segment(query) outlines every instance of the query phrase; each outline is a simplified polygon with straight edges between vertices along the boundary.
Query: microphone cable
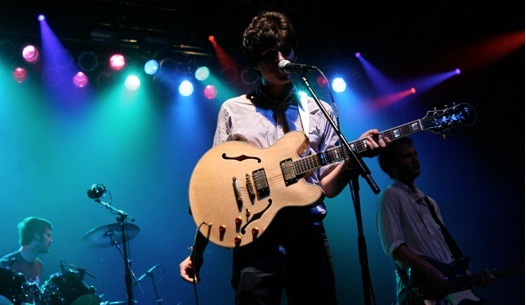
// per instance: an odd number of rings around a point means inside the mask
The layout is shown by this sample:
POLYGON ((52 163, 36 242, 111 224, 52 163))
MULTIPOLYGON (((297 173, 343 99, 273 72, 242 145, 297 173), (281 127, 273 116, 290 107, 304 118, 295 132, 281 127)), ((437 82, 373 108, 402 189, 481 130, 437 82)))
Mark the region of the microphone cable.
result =
MULTIPOLYGON (((194 304, 199 305, 197 289, 197 285, 200 281, 201 280, 197 277, 196 260, 195 261, 196 256, 195 252, 197 236, 200 234, 200 229, 203 225, 207 225, 210 231, 211 224, 208 223, 203 221, 196 229, 196 232, 195 232, 193 244, 190 248, 192 252, 191 253, 192 266, 193 278, 193 283, 192 283, 194 290, 194 296, 196 303, 194 304)), ((202 267, 202 262, 201 265, 202 267)))

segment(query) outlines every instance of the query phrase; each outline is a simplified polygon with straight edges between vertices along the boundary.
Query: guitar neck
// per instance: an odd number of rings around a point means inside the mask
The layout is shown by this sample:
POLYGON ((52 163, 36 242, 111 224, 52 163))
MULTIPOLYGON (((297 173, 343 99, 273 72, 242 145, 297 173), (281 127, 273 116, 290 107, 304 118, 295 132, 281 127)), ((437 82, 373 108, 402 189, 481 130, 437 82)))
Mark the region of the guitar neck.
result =
MULTIPOLYGON (((346 146, 343 145, 329 149, 323 152, 305 157, 294 162, 294 167, 296 175, 302 175, 308 172, 323 166, 338 162, 346 158, 350 153, 346 146)), ((418 119, 411 122, 380 132, 378 137, 387 137, 392 140, 408 136, 415 133, 425 130, 424 125, 425 121, 422 119, 418 119)), ((360 154, 367 150, 366 140, 356 140, 349 143, 350 148, 354 151, 360 154)))
MULTIPOLYGON (((448 282, 450 285, 450 291, 455 292, 464 289, 469 286, 473 284, 482 284, 483 280, 486 273, 482 273, 474 274, 470 275, 466 275, 461 277, 449 279, 448 282)), ((505 276, 524 272, 524 265, 518 265, 520 266, 515 266, 499 269, 490 270, 492 275, 496 278, 505 276)))

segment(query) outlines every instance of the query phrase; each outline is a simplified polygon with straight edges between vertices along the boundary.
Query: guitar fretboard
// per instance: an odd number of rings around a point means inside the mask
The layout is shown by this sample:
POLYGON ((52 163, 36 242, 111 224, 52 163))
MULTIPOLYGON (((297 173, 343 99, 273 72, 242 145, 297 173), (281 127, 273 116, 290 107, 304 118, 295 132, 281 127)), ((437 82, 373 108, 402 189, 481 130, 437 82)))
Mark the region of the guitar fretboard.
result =
MULTIPOLYGON (((294 169, 297 176, 302 175, 310 171, 326 165, 341 161, 351 154, 345 145, 335 147, 318 154, 305 157, 294 162, 294 169)), ((393 140, 411 135, 424 130, 420 119, 380 132, 379 137, 387 137, 393 140)), ((350 148, 354 151, 360 154, 366 151, 368 148, 365 140, 357 140, 349 143, 350 148)))
MULTIPOLYGON (((468 275, 461 277, 449 279, 448 281, 450 285, 450 292, 454 292, 459 291, 465 289, 473 284, 478 284, 482 283, 485 275, 485 273, 480 273, 478 274, 468 275)), ((524 265, 517 265, 519 266, 514 266, 500 269, 496 269, 490 270, 492 275, 496 278, 508 275, 523 273, 524 271, 524 265)))

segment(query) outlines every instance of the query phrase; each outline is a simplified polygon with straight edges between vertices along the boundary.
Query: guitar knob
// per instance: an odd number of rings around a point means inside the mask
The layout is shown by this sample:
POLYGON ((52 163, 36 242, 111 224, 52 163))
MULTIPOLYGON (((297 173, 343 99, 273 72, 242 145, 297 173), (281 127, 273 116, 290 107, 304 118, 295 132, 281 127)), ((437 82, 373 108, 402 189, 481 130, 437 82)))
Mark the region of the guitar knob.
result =
POLYGON ((236 232, 239 232, 241 227, 242 222, 242 218, 240 217, 236 217, 235 222, 236 228, 236 232))
POLYGON ((235 237, 234 241, 236 246, 239 246, 241 243, 241 235, 240 237, 239 235, 235 237))
POLYGON ((258 227, 254 227, 252 230, 252 234, 254 241, 258 236, 259 232, 259 228, 258 227))
POLYGON ((223 225, 220 225, 218 228, 220 237, 219 235, 219 237, 221 241, 224 240, 224 236, 226 231, 226 227, 223 225))

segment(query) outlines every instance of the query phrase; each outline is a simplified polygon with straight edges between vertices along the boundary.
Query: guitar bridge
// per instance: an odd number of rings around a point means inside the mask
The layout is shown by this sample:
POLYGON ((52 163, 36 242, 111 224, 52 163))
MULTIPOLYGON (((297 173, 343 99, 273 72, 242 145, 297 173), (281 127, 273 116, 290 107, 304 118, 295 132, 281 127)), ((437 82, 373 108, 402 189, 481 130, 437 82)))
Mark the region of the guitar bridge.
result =
POLYGON ((241 194, 241 193, 238 182, 236 177, 232 177, 232 184, 235 197, 238 206, 238 210, 241 211, 242 209, 243 204, 243 200, 241 194))

